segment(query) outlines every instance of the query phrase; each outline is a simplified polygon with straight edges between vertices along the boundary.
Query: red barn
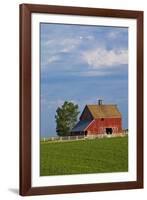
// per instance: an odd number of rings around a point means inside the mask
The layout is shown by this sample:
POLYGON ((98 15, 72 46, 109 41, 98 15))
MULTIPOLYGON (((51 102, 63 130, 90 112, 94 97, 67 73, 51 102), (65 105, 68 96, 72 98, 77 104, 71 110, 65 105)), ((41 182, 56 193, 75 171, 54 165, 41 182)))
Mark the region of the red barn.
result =
POLYGON ((121 114, 117 107, 117 105, 106 105, 102 104, 102 100, 99 100, 97 105, 86 105, 80 117, 80 119, 79 121, 71 131, 71 135, 86 135, 105 134, 117 134, 122 132, 122 119, 121 114))

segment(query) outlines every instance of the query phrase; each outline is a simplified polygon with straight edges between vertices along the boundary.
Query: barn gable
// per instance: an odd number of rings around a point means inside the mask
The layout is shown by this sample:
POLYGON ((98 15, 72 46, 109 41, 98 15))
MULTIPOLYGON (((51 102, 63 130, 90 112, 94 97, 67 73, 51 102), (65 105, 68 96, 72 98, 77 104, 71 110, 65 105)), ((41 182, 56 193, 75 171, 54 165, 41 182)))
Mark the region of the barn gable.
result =
POLYGON ((80 120, 93 120, 93 116, 89 109, 87 105, 86 105, 80 117, 80 120))

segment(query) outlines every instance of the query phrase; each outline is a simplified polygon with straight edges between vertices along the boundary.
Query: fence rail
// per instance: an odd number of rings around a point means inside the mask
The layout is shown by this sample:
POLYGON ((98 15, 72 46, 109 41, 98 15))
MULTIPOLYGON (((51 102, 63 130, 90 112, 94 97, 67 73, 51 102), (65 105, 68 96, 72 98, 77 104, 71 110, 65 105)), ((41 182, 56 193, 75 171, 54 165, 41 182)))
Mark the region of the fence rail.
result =
POLYGON ((69 136, 54 136, 46 138, 41 138, 41 142, 45 142, 54 141, 58 142, 59 140, 59 142, 66 141, 71 141, 82 140, 91 139, 102 138, 106 138, 119 137, 123 137, 127 135, 128 133, 128 131, 124 130, 123 132, 115 134, 104 134, 90 135, 84 136, 86 135, 69 136))

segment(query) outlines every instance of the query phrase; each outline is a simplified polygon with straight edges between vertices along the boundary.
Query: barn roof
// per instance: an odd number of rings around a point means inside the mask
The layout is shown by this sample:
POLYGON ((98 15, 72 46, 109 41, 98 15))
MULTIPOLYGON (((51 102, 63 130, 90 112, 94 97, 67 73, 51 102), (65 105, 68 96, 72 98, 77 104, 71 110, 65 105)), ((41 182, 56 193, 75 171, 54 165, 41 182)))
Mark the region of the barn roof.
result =
POLYGON ((91 123, 92 120, 82 120, 80 121, 79 121, 71 131, 72 132, 80 132, 85 130, 87 126, 91 123))
POLYGON ((117 107, 117 105, 107 105, 101 104, 103 105, 87 105, 88 108, 94 119, 101 118, 119 118, 121 117, 121 113, 119 111, 117 107))

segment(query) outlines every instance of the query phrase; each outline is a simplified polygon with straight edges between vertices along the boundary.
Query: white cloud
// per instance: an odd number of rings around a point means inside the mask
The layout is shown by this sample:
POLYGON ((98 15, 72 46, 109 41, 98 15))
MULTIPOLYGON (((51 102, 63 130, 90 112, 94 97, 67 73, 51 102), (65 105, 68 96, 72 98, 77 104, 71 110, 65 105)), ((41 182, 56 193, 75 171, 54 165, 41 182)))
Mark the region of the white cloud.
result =
POLYGON ((52 45, 55 41, 54 39, 50 39, 44 42, 43 43, 44 46, 52 45))
POLYGON ((82 72, 81 71, 80 76, 87 77, 91 77, 100 76, 104 76, 111 73, 106 72, 98 71, 85 71, 87 72, 82 72))
POLYGON ((117 39, 123 35, 123 36, 126 35, 127 32, 126 29, 122 28, 123 29, 120 29, 108 31, 107 36, 109 39, 113 39, 113 40, 117 39))
POLYGON ((54 56, 49 56, 49 58, 47 60, 46 64, 50 64, 60 59, 60 57, 56 55, 52 55, 54 56))
POLYGON ((120 33, 120 31, 110 31, 109 33, 108 31, 107 37, 111 39, 114 39, 118 37, 120 33))
POLYGON ((83 39, 88 40, 93 40, 95 38, 93 36, 89 35, 87 36, 80 36, 79 39, 81 40, 85 40, 83 39))
POLYGON ((93 40, 94 38, 94 36, 89 36, 91 35, 84 37, 88 40, 93 40))
POLYGON ((114 67, 120 65, 129 63, 128 62, 128 51, 126 49, 120 50, 108 50, 105 48, 96 48, 98 49, 89 50, 83 53, 82 57, 85 62, 89 64, 88 65, 94 69, 103 68, 114 67))
POLYGON ((56 38, 58 39, 53 39, 47 40, 47 41, 43 43, 42 51, 46 54, 42 53, 42 67, 45 68, 49 64, 55 63, 57 61, 61 59, 61 55, 58 54, 63 53, 70 53, 76 49, 80 43, 81 42, 79 38, 64 38, 66 39, 56 38))
POLYGON ((88 70, 87 68, 87 71, 83 71, 79 72, 81 71, 77 72, 71 74, 75 76, 88 77, 103 76, 108 75, 111 73, 107 71, 108 72, 100 71, 96 70, 98 71, 95 70, 88 70))
POLYGON ((80 41, 79 39, 75 38, 76 39, 71 38, 67 38, 65 39, 60 41, 60 44, 63 49, 61 49, 65 52, 66 50, 68 52, 75 48, 79 45, 80 41))
POLYGON ((49 40, 44 43, 45 46, 50 48, 51 50, 52 48, 52 52, 69 52, 76 48, 80 43, 81 42, 81 38, 56 38, 57 39, 52 40, 54 39, 49 40))

